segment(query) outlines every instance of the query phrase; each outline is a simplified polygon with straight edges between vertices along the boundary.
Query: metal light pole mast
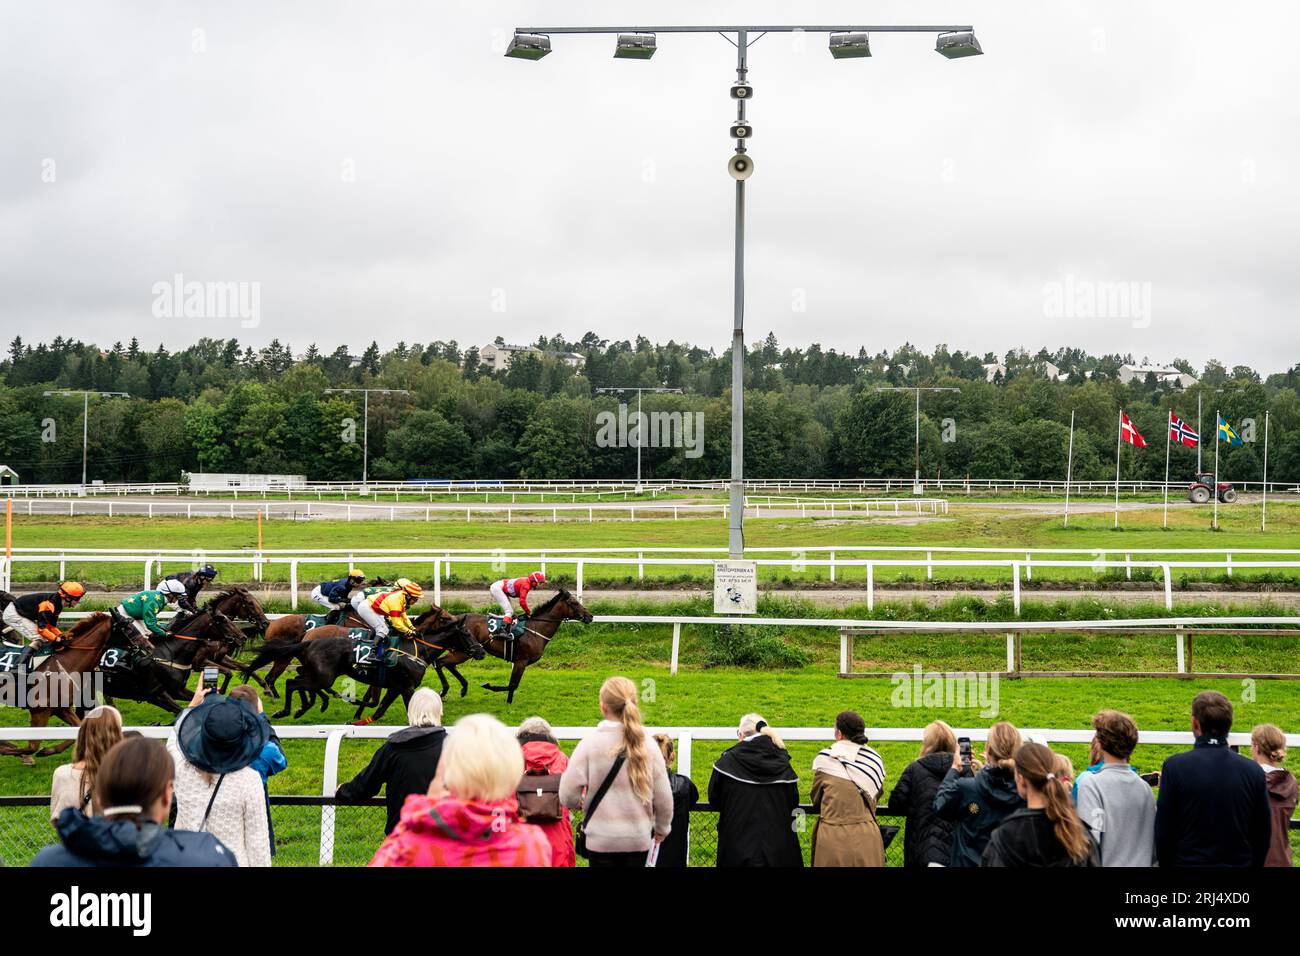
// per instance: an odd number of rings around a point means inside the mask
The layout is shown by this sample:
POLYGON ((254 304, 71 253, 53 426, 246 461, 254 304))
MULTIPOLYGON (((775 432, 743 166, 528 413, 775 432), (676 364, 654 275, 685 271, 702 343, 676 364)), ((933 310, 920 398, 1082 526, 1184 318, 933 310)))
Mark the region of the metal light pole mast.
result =
POLYGON ((363 487, 368 484, 368 410, 369 394, 374 393, 385 395, 395 394, 410 395, 409 390, 403 389, 373 388, 330 388, 325 390, 325 394, 342 393, 363 393, 363 476, 362 483, 363 487))
POLYGON ((129 397, 129 393, 108 391, 88 390, 49 390, 42 393, 47 397, 53 395, 70 396, 81 395, 83 399, 83 455, 82 486, 83 493, 88 482, 88 424, 89 396, 94 395, 100 397, 129 397))
POLYGON ((879 392, 902 391, 915 391, 915 460, 914 489, 919 488, 921 477, 919 451, 920 425, 920 396, 922 391, 933 392, 955 392, 960 393, 961 389, 957 387, 901 386, 903 387, 877 386, 875 390, 879 392))
POLYGON ((747 47, 768 33, 830 34, 829 51, 837 59, 870 57, 870 33, 929 33, 937 35, 935 51, 951 60, 983 53, 970 25, 785 25, 673 26, 608 26, 518 27, 504 54, 508 57, 536 61, 551 53, 551 34, 616 35, 615 58, 649 60, 656 51, 659 34, 717 33, 737 47, 736 83, 732 88, 732 97, 737 100, 737 119, 730 133, 736 141, 735 154, 729 162, 729 174, 736 180, 734 302, 732 353, 731 468, 729 518, 729 557, 742 558, 744 551, 743 520, 744 492, 743 446, 744 336, 743 332, 745 180, 752 174, 752 162, 746 155, 746 143, 752 132, 746 118, 746 100, 753 94, 747 83, 747 47))
POLYGON ((662 393, 682 393, 682 388, 659 387, 619 386, 617 387, 601 387, 596 389, 596 393, 619 393, 633 391, 637 393, 637 467, 636 492, 640 494, 642 487, 641 451, 644 444, 643 428, 644 420, 642 415, 641 398, 643 392, 662 393))

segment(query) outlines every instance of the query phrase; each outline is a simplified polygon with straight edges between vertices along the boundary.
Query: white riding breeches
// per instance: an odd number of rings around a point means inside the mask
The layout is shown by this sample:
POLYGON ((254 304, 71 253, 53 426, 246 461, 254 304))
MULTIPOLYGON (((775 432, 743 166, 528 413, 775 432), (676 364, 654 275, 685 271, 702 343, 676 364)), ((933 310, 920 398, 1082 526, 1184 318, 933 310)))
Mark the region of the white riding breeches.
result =
POLYGON ((515 613, 513 605, 509 597, 504 590, 504 581, 496 581, 491 584, 489 589, 491 594, 498 602, 502 610, 503 615, 509 617, 513 618, 515 613))
POLYGON ((389 627, 385 618, 377 612, 372 609, 368 603, 363 600, 353 602, 353 608, 365 623, 374 630, 377 637, 386 638, 389 632, 389 627))
POLYGON ((310 596, 310 600, 315 603, 329 610, 334 610, 337 606, 334 602, 327 598, 322 593, 319 585, 312 590, 310 596))
POLYGON ((12 628, 16 633, 30 642, 38 640, 40 636, 35 623, 18 613, 14 604, 9 604, 1 616, 5 624, 12 628))

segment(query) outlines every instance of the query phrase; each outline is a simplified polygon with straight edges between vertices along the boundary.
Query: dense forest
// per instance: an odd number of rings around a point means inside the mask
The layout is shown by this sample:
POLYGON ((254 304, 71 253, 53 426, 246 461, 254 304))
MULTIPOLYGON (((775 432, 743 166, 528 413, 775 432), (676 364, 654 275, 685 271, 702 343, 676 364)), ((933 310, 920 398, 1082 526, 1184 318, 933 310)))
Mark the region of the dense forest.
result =
MULTIPOLYGON (((716 478, 729 473, 730 354, 674 343, 607 341, 590 332, 578 341, 544 336, 500 373, 491 371, 476 348, 461 349, 456 342, 402 343, 384 353, 374 342, 358 357, 342 346, 327 354, 313 345, 298 356, 277 340, 259 351, 233 340, 204 339, 180 351, 145 350, 134 340, 107 348, 62 338, 34 345, 15 337, 0 365, 0 460, 28 482, 77 482, 81 472, 83 399, 45 392, 70 389, 128 393, 126 398, 95 397, 90 402, 89 455, 91 480, 175 481, 193 471, 306 474, 310 479, 355 479, 361 476, 361 394, 327 393, 330 388, 391 388, 410 393, 370 397, 370 476, 378 478, 628 477, 635 473, 635 448, 600 447, 597 415, 635 397, 596 392, 600 388, 638 386, 680 389, 680 393, 646 393, 644 411, 701 412, 704 430, 703 453, 694 458, 680 448, 645 448, 642 456, 646 477, 716 478), (563 361, 561 351, 583 355, 581 368, 563 361)), ((877 391, 878 386, 935 385, 961 389, 922 394, 921 470, 928 477, 1062 478, 1071 410, 1076 413, 1075 474, 1080 480, 1113 478, 1118 409, 1124 408, 1151 445, 1123 453, 1123 477, 1159 479, 1164 474, 1164 419, 1171 408, 1195 428, 1198 393, 1203 399, 1202 433, 1212 437, 1215 407, 1238 428, 1253 419, 1255 440, 1223 452, 1222 476, 1239 481, 1261 479, 1265 410, 1270 411, 1269 475, 1276 480, 1300 481, 1300 365, 1264 378, 1246 366, 1170 364, 1200 379, 1183 390, 1148 377, 1122 385, 1117 372, 1133 356, 1092 356, 1075 349, 978 355, 940 347, 927 356, 908 344, 890 353, 781 348, 771 334, 746 354, 746 470, 753 477, 906 476, 914 469, 914 393, 877 391), (1062 372, 1059 381, 1044 376, 1047 361, 1062 372), (985 365, 1006 366, 987 382, 985 365)), ((1195 450, 1174 446, 1171 475, 1186 480, 1195 466, 1195 450)))

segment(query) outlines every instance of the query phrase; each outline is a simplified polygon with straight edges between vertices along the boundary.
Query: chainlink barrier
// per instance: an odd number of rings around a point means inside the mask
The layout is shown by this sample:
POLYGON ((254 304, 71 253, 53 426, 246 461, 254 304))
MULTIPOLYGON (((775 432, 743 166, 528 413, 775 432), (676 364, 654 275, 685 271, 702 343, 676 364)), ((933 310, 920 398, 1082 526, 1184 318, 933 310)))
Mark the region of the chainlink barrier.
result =
MULTIPOLYGON (((322 837, 332 838, 334 866, 365 866, 383 840, 386 813, 383 800, 378 798, 359 804, 340 804, 334 797, 273 795, 270 799, 276 849, 274 866, 319 866, 322 837), (330 812, 322 815, 322 808, 329 808, 330 812)), ((58 841, 49 819, 49 796, 0 796, 0 858, 9 866, 26 866, 42 848, 58 841)), ((698 804, 690 811, 689 866, 714 867, 717 853, 717 813, 707 804, 698 804)), ((799 838, 806 865, 810 863, 813 825, 816 818, 811 805, 803 804, 790 822, 799 838)), ((901 831, 885 851, 888 866, 903 865, 903 835, 901 831)), ((888 807, 880 807, 877 815, 882 824, 904 825, 904 819, 891 816, 888 807)), ((575 812, 575 828, 582 815, 575 812)))

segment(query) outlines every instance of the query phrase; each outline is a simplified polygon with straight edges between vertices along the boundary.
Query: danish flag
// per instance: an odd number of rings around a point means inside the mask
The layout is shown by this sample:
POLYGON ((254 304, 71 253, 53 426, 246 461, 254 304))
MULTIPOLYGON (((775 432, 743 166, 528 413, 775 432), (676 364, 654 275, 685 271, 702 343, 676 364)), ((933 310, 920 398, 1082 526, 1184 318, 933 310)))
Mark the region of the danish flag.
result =
POLYGON ((1120 434, 1122 440, 1135 446, 1141 448, 1147 447, 1147 442, 1138 431, 1126 414, 1121 411, 1120 434))
POLYGON ((1189 447, 1196 447, 1199 443, 1199 434, 1171 412, 1169 423, 1169 441, 1176 440, 1189 447))

